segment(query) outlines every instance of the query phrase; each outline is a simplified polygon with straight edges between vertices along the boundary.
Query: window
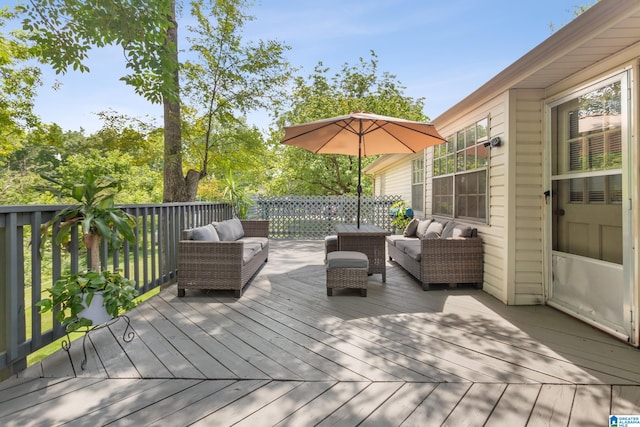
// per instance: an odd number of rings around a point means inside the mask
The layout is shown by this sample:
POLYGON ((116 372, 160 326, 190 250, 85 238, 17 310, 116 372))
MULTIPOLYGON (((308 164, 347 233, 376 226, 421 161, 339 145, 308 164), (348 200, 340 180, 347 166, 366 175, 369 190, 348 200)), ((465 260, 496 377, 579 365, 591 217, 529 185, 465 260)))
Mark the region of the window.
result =
POLYGON ((412 185, 411 189, 412 193, 412 209, 415 211, 422 211, 424 204, 424 161, 423 157, 421 157, 412 161, 412 185))
POLYGON ((486 221, 487 213, 487 173, 489 149, 483 145, 489 140, 489 119, 485 118, 470 126, 457 132, 449 137, 446 142, 434 147, 433 174, 433 213, 439 215, 481 221, 486 221))
POLYGON ((626 79, 616 75, 559 100, 550 110, 551 137, 552 231, 552 250, 619 264, 623 263, 624 243, 623 226, 623 140, 628 137, 624 126, 628 112, 626 79))

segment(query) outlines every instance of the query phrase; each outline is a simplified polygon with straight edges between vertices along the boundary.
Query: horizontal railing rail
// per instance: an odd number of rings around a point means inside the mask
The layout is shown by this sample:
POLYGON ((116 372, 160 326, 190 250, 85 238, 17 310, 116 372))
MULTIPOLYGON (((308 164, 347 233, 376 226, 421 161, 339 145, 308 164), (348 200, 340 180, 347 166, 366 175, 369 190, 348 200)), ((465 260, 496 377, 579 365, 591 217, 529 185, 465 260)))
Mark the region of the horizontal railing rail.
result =
MULTIPOLYGON (((41 227, 67 205, 29 205, 25 206, 0 206, 0 300, 3 326, 0 330, 0 375, 20 371, 26 367, 26 357, 46 345, 65 335, 64 328, 54 320, 52 312, 41 315, 35 304, 43 297, 43 293, 63 272, 77 272, 87 269, 88 263, 86 251, 79 242, 78 231, 74 229, 71 242, 64 250, 48 241, 41 246, 41 227)), ((119 271, 130 279, 135 280, 141 294, 160 286, 175 281, 177 276, 177 244, 182 230, 232 217, 232 209, 227 203, 169 203, 161 204, 120 205, 120 207, 136 218, 135 243, 125 242, 122 248, 110 249, 104 241, 100 252, 101 264, 110 270, 119 271)))

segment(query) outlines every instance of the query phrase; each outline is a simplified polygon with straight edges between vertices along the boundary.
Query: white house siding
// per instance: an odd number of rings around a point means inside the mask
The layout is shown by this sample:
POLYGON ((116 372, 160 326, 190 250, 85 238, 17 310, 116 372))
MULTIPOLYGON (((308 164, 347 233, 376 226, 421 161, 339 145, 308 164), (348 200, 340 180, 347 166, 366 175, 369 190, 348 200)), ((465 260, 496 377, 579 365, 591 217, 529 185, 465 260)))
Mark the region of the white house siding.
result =
POLYGON ((545 207, 544 190, 544 179, 543 106, 544 90, 510 90, 510 105, 513 112, 510 122, 511 167, 513 182, 509 189, 510 199, 513 205, 508 210, 511 214, 509 232, 509 247, 514 249, 508 255, 510 264, 508 304, 544 304, 544 235, 543 214, 545 207))
MULTIPOLYGON (((478 228, 479 236, 483 239, 484 253, 484 276, 483 289, 503 302, 508 303, 508 253, 509 249, 506 238, 506 231, 508 224, 506 214, 507 193, 508 185, 508 152, 506 147, 509 143, 507 134, 508 106, 509 99, 507 93, 495 97, 490 101, 469 111, 457 115, 455 119, 446 123, 439 122, 435 123, 438 130, 445 138, 477 121, 490 116, 490 137, 500 136, 504 145, 490 150, 490 164, 488 176, 489 184, 489 211, 487 224, 469 223, 473 226, 478 228)), ((426 180, 426 200, 428 216, 432 211, 431 201, 432 195, 431 179, 433 174, 432 165, 433 150, 429 150, 427 157, 426 180)))
POLYGON ((376 172, 376 185, 375 194, 380 195, 400 195, 403 200, 411 201, 411 161, 412 157, 407 156, 405 160, 394 164, 380 172, 376 172))

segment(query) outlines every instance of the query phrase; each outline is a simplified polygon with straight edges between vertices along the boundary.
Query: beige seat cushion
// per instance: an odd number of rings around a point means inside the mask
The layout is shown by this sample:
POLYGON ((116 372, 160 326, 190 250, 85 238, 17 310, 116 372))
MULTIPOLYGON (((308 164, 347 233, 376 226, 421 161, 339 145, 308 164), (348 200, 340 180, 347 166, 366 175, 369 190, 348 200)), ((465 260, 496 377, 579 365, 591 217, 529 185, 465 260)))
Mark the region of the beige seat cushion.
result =
POLYGON ((334 251, 327 254, 327 268, 368 268, 369 264, 367 256, 363 253, 352 251, 334 251))

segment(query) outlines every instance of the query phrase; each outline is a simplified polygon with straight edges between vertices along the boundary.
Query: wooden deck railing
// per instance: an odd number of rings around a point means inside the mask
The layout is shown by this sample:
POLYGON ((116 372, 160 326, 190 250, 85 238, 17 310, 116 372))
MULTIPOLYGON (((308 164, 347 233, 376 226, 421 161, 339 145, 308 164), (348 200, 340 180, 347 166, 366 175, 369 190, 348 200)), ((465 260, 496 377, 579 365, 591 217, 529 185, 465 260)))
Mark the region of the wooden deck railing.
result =
MULTIPOLYGON (((26 356, 65 335, 63 327, 53 319, 52 312, 41 316, 35 304, 42 298, 43 293, 64 271, 77 272, 87 268, 87 255, 76 230, 71 243, 64 250, 46 241, 41 251, 40 227, 66 206, 58 205, 30 205, 26 206, 0 206, 0 364, 0 378, 26 368, 26 356)), ((160 286, 175 281, 177 274, 177 243, 183 229, 223 220, 232 217, 231 207, 224 203, 174 203, 166 204, 126 205, 120 206, 137 218, 136 244, 126 242, 122 248, 111 250, 104 243, 101 249, 101 264, 111 270, 119 271, 137 283, 141 294, 160 286)), ((258 197, 250 216, 270 220, 270 239, 320 239, 335 232, 336 223, 355 223, 356 199, 348 196, 326 197, 320 196, 297 197, 258 197)), ((399 195, 380 197, 363 197, 361 222, 390 229, 390 206, 399 199, 399 195)))
MULTIPOLYGON (((66 206, 0 206, 0 316, 0 377, 24 369, 28 355, 66 334, 61 325, 54 321, 51 313, 46 313, 50 318, 45 321, 34 304, 42 298, 42 291, 46 289, 65 271, 76 272, 87 268, 86 250, 79 244, 77 229, 66 251, 46 241, 41 252, 40 227, 66 206)), ((173 203, 167 204, 126 205, 121 207, 137 218, 136 243, 132 245, 126 242, 124 246, 116 250, 107 249, 106 241, 101 249, 101 263, 111 270, 121 271, 125 276, 136 281, 141 294, 161 285, 175 281, 177 272, 177 242, 183 229, 229 218, 233 215, 230 206, 225 203, 173 203)))

